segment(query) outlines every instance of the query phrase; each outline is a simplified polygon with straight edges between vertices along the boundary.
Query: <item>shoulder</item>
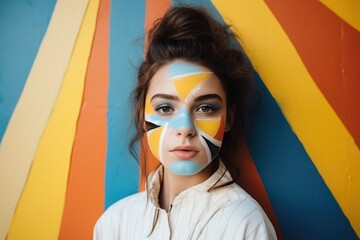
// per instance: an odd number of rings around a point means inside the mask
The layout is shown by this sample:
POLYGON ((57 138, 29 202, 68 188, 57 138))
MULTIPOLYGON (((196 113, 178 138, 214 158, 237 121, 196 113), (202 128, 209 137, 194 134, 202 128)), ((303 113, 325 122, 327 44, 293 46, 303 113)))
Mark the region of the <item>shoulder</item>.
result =
POLYGON ((106 239, 105 234, 107 237, 110 233, 112 236, 116 236, 120 230, 119 226, 123 226, 123 224, 137 213, 140 213, 141 210, 145 208, 141 207, 146 205, 146 192, 141 192, 129 196, 122 199, 116 202, 109 207, 100 217, 97 221, 94 230, 94 239, 106 239))
POLYGON ((117 217, 121 217, 130 209, 134 207, 138 208, 140 206, 139 204, 145 203, 146 199, 146 193, 144 192, 140 192, 126 197, 116 202, 109 207, 103 214, 100 218, 99 220, 105 219, 109 217, 115 218, 117 217))
POLYGON ((220 231, 223 230, 223 239, 237 239, 240 235, 244 239, 276 239, 276 235, 273 226, 265 213, 259 204, 246 192, 236 184, 230 184, 232 185, 226 186, 222 189, 224 196, 227 201, 219 210, 214 217, 222 220, 216 225, 218 226, 223 225, 220 231))

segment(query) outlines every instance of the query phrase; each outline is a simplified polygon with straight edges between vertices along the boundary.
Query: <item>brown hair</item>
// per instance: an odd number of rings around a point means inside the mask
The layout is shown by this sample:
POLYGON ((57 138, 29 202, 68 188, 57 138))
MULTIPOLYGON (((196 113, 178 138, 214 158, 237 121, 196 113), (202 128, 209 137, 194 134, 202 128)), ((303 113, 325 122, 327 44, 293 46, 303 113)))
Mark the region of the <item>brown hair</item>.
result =
MULTIPOLYGON (((150 81, 156 72, 165 64, 175 60, 180 59, 202 65, 212 70, 221 81, 227 97, 228 110, 235 106, 234 111, 232 127, 230 131, 226 132, 223 140, 223 144, 219 154, 227 166, 232 166, 230 157, 233 149, 233 145, 238 139, 244 126, 247 108, 247 94, 252 88, 250 80, 251 68, 246 63, 244 54, 236 43, 237 37, 230 31, 229 26, 220 24, 204 10, 200 8, 188 7, 174 7, 168 10, 162 19, 157 20, 148 35, 148 48, 143 61, 138 71, 138 80, 137 85, 133 92, 134 104, 134 120, 136 131, 129 145, 129 149, 134 157, 137 158, 137 154, 135 150, 135 143, 143 139, 145 134, 144 125, 144 114, 145 98, 149 87, 150 81)), ((142 168, 142 174, 146 176, 146 160, 144 157, 141 164, 142 168)), ((140 141, 140 150, 147 149, 144 141, 140 141)))

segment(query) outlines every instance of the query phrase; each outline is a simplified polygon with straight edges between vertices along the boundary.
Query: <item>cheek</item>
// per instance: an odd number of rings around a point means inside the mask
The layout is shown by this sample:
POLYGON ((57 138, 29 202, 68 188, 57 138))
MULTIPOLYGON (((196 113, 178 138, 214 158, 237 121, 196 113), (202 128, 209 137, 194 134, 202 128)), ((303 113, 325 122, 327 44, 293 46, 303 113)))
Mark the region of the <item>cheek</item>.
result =
POLYGON ((160 156, 161 152, 160 148, 162 145, 162 140, 164 133, 166 127, 162 126, 161 126, 147 132, 147 136, 148 144, 150 148, 151 151, 156 158, 161 161, 161 157, 160 156))
POLYGON ((211 119, 197 120, 195 122, 196 125, 199 130, 199 134, 202 139, 202 142, 203 146, 207 149, 207 153, 209 162, 214 159, 218 154, 220 150, 222 143, 224 133, 225 129, 225 120, 223 115, 220 115, 220 117, 215 119, 211 119))
POLYGON ((203 133, 204 137, 209 139, 209 140, 213 139, 215 141, 222 141, 225 129, 225 120, 223 115, 220 115, 220 117, 215 119, 199 119, 195 120, 195 124, 196 126, 200 131, 200 133, 203 133))

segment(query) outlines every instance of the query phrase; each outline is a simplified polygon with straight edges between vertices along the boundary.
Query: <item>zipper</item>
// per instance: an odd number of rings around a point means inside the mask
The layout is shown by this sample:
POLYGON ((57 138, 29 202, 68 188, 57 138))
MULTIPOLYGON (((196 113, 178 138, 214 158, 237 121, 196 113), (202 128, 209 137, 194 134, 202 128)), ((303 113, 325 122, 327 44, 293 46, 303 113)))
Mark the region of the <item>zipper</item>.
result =
POLYGON ((169 236, 169 240, 173 239, 172 238, 172 231, 171 227, 170 216, 173 205, 171 203, 170 206, 169 211, 167 211, 168 224, 169 228, 169 234, 170 232, 169 236))

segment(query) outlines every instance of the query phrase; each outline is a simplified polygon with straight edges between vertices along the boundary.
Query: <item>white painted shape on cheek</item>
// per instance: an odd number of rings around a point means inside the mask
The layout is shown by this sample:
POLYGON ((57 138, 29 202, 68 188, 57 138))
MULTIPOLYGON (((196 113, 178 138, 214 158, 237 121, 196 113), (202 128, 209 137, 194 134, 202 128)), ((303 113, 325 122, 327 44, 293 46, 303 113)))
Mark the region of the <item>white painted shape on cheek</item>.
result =
POLYGON ((201 135, 199 135, 199 139, 204 148, 206 153, 207 159, 208 160, 206 166, 204 166, 204 168, 212 161, 211 157, 211 153, 209 148, 206 142, 201 135))
POLYGON ((204 132, 200 130, 198 130, 199 135, 201 135, 205 137, 205 138, 209 140, 210 138, 211 140, 211 142, 215 145, 219 147, 221 147, 222 143, 222 141, 220 141, 210 136, 204 132))
POLYGON ((159 149, 158 148, 159 157, 160 159, 158 160, 162 163, 164 163, 163 154, 163 142, 167 131, 168 125, 168 123, 165 123, 162 131, 160 136, 159 143, 159 147, 158 145, 159 149))

